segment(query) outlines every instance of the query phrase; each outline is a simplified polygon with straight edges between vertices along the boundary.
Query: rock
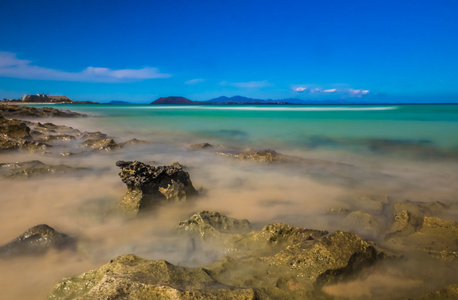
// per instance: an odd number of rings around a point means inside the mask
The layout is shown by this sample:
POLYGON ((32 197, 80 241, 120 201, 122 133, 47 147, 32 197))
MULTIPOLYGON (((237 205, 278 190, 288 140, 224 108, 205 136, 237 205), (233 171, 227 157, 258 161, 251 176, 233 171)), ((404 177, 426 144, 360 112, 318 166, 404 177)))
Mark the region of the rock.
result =
POLYGON ((12 138, 30 138, 30 128, 23 122, 17 120, 11 119, 6 119, 0 116, 0 134, 5 138, 11 139, 12 138))
POLYGON ((227 151, 218 151, 214 153, 217 155, 230 157, 242 160, 252 160, 256 161, 269 163, 278 162, 294 162, 301 161, 301 159, 297 157, 290 156, 281 154, 273 150, 257 150, 250 149, 240 152, 231 150, 227 151))
POLYGON ((113 139, 109 138, 104 138, 106 139, 88 139, 79 145, 81 146, 91 148, 96 150, 105 151, 109 151, 118 150, 122 147, 116 143, 113 139))
POLYGON ((447 207, 446 205, 438 201, 426 203, 424 202, 415 202, 406 200, 408 201, 398 202, 393 204, 393 209, 395 213, 402 211, 409 211, 413 215, 417 217, 430 216, 437 216, 444 211, 447 207))
POLYGON ((433 300, 454 299, 458 299, 458 284, 454 283, 456 284, 451 284, 437 291, 430 293, 419 298, 416 298, 416 300, 433 300))
POLYGON ((263 295, 262 291, 247 287, 233 287, 222 284, 213 279, 204 268, 187 268, 174 265, 164 260, 150 261, 130 254, 120 256, 112 260, 98 269, 87 272, 77 277, 65 278, 52 289, 48 299, 150 299, 260 299, 263 295))
POLYGON ((59 174, 72 173, 87 170, 86 168, 74 167, 63 165, 47 165, 40 161, 36 160, 31 161, 10 163, 0 163, 0 177, 7 178, 26 178, 47 175, 54 175, 59 174))
POLYGON ((233 241, 241 239, 241 234, 247 234, 251 229, 251 223, 247 220, 240 220, 228 217, 217 212, 203 211, 193 215, 190 219, 180 222, 177 227, 178 232, 190 234, 193 236, 203 240, 215 240, 221 242, 233 241))
POLYGON ((373 237, 377 237, 382 233, 383 229, 383 225, 375 218, 370 214, 365 212, 359 211, 354 211, 347 215, 344 220, 345 224, 351 228, 354 231, 360 234, 373 237))
POLYGON ((128 211, 136 213, 141 210, 145 210, 161 202, 182 202, 197 195, 197 191, 194 188, 190 179, 189 173, 183 171, 182 166, 178 163, 174 163, 168 166, 160 166, 156 167, 148 165, 138 161, 131 162, 119 161, 115 164, 123 170, 118 174, 129 189, 121 202, 121 207, 128 211))
POLYGON ((414 252, 422 252, 439 259, 448 261, 458 263, 458 226, 457 222, 444 220, 436 217, 424 217, 420 219, 415 219, 411 220, 411 215, 403 213, 398 215, 400 220, 398 222, 402 234, 391 234, 387 235, 387 239, 386 246, 397 250, 414 252), (407 228, 402 232, 403 228, 407 228), (406 225, 405 227, 401 226, 406 225))
POLYGON ((46 144, 34 140, 30 134, 30 128, 23 122, 17 120, 11 119, 7 119, 0 116, 0 150, 16 150, 20 149, 29 150, 44 150, 51 146, 46 144))
POLYGON ((329 234, 325 231, 298 228, 279 223, 266 226, 261 231, 253 231, 246 234, 233 232, 247 232, 249 223, 230 218, 215 212, 204 211, 193 216, 189 220, 181 222, 178 226, 182 233, 201 234, 210 238, 213 233, 221 237, 239 233, 239 240, 230 240, 232 251, 226 256, 203 268, 186 268, 173 265, 163 260, 151 261, 131 255, 120 256, 96 270, 90 271, 76 277, 64 278, 51 292, 49 299, 153 299, 157 298, 172 299, 317 299, 322 296, 321 289, 325 284, 339 282, 386 257, 373 246, 353 233, 339 232, 329 234))
POLYGON ((127 141, 120 143, 119 142, 120 147, 123 147, 133 145, 145 145, 150 144, 150 142, 142 140, 139 140, 135 138, 134 138, 127 141))
POLYGON ((0 116, 17 117, 17 116, 24 117, 85 117, 86 115, 73 112, 66 110, 55 109, 50 107, 37 108, 18 105, 0 104, 0 116))
POLYGON ((202 149, 206 149, 213 148, 213 145, 212 145, 208 143, 200 143, 198 144, 193 144, 189 146, 188 147, 187 149, 191 151, 199 150, 202 149))
POLYGON ((1 247, 0 248, 0 257, 4 258, 21 255, 33 255, 42 254, 52 248, 59 249, 75 247, 75 240, 71 238, 66 234, 60 233, 47 225, 42 224, 33 227, 29 229, 21 235, 9 243, 1 247))
POLYGON ((409 211, 404 210, 395 214, 393 225, 386 235, 387 238, 397 235, 409 235, 417 231, 422 226, 423 222, 423 218, 409 212, 409 211))

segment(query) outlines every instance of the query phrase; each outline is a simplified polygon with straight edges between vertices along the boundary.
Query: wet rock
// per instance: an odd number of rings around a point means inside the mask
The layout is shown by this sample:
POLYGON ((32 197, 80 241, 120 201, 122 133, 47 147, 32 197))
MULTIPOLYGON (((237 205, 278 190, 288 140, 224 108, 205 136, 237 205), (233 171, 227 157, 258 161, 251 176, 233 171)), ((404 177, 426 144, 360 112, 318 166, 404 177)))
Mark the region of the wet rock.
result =
POLYGON ((7 119, 0 116, 0 150, 5 150, 5 151, 22 149, 27 150, 44 150, 51 146, 38 141, 33 140, 30 134, 30 128, 23 122, 17 120, 11 119, 7 119))
POLYGON ((30 138, 30 129, 25 123, 18 120, 11 119, 7 119, 0 116, 0 134, 1 134, 3 138, 7 139, 16 138, 30 138))
POLYGON ((134 138, 127 141, 120 143, 119 142, 120 147, 124 147, 134 145, 145 145, 150 144, 150 142, 134 138))
POLYGON ((190 234, 203 240, 216 240, 220 242, 224 242, 238 240, 242 238, 241 234, 248 233, 251 229, 251 223, 247 220, 241 220, 228 217, 217 212, 203 211, 193 215, 190 219, 180 222, 177 227, 178 232, 190 234))
POLYGON ((131 162, 129 161, 119 161, 115 164, 123 170, 118 174, 127 186, 128 190, 121 203, 121 207, 128 211, 136 213, 141 210, 145 210, 152 207, 156 204, 163 202, 182 202, 197 195, 197 191, 194 188, 190 179, 189 173, 183 171, 182 167, 178 162, 167 166, 160 166, 156 167, 148 165, 138 161, 131 162))
POLYGON ((40 177, 46 175, 51 175, 71 173, 79 172, 87 170, 86 168, 74 167, 63 165, 49 165, 37 160, 30 161, 23 162, 5 163, 0 163, 0 177, 5 178, 21 178, 40 177))
POLYGON ((55 109, 50 107, 37 108, 18 105, 0 104, 0 115, 4 116, 13 117, 73 117, 82 117, 86 116, 86 115, 66 110, 55 109))
POLYGON ((189 146, 188 147, 187 149, 191 151, 199 150, 202 149, 206 149, 213 148, 213 145, 212 145, 208 143, 199 143, 197 144, 193 144, 189 146))
POLYGON ((419 298, 416 298, 416 300, 433 300, 454 299, 458 299, 458 284, 451 284, 437 291, 430 293, 419 298))
POLYGON ((0 248, 0 257, 4 258, 21 255, 33 255, 42 254, 52 248, 57 249, 71 248, 75 246, 75 240, 71 238, 66 234, 60 233, 47 225, 43 224, 32 227, 21 235, 9 243, 1 247, 0 248))
MULTIPOLYGON (((315 299, 322 295, 320 290, 324 285, 342 280, 383 259, 384 255, 371 244, 352 233, 340 232, 329 234, 325 231, 298 228, 278 223, 265 226, 262 230, 246 233, 236 233, 241 237, 237 240, 230 239, 233 251, 226 256, 203 268, 186 268, 173 265, 163 260, 155 261, 145 260, 132 255, 124 255, 97 269, 72 278, 65 278, 55 286, 50 295, 50 299, 70 299, 81 297, 80 299, 106 298, 135 299, 169 298, 178 299, 315 299)), ((225 234, 229 237, 236 232, 244 232, 248 230, 248 223, 227 217, 218 213, 204 211, 193 216, 188 220, 180 223, 178 227, 183 233, 200 234, 210 237, 214 232, 218 237, 225 234)))
POLYGON ((53 288, 48 299, 170 299, 259 299, 264 296, 262 291, 247 287, 230 287, 214 280, 204 268, 188 268, 176 266, 164 260, 150 261, 130 254, 120 256, 112 260, 98 269, 87 272, 77 277, 65 278, 53 288))
POLYGON ((347 215, 344 221, 349 228, 358 233, 366 236, 377 237, 382 233, 383 229, 383 225, 372 215, 368 213, 360 211, 354 211, 347 215))
POLYGON ((413 215, 418 217, 429 216, 437 216, 441 214, 447 207, 446 205, 438 201, 425 203, 423 202, 418 202, 410 201, 406 200, 406 201, 394 203, 393 208, 395 213, 402 211, 409 211, 413 215))
POLYGON ((395 215, 393 224, 391 228, 387 233, 387 238, 397 235, 409 235, 417 231, 422 226, 423 222, 423 217, 420 217, 417 215, 405 210, 398 212, 395 215))
POLYGON ((297 162, 302 160, 297 157, 281 154, 273 150, 258 150, 248 149, 244 151, 228 150, 223 150, 215 152, 216 155, 229 157, 242 160, 252 160, 256 161, 269 163, 278 162, 297 162))
POLYGON ((407 219, 413 215, 402 213, 398 222, 401 229, 403 229, 402 225, 406 225, 404 231, 401 231, 402 234, 396 233, 387 235, 387 239, 386 246, 397 250, 415 252, 422 252, 439 259, 448 261, 458 263, 458 226, 457 222, 444 220, 436 217, 424 217, 420 219, 407 219))
POLYGON ((82 144, 81 142, 80 146, 81 146, 90 148, 96 150, 105 151, 109 151, 118 150, 122 147, 121 146, 117 144, 114 140, 110 138, 100 139, 91 139, 93 138, 85 140, 82 144))

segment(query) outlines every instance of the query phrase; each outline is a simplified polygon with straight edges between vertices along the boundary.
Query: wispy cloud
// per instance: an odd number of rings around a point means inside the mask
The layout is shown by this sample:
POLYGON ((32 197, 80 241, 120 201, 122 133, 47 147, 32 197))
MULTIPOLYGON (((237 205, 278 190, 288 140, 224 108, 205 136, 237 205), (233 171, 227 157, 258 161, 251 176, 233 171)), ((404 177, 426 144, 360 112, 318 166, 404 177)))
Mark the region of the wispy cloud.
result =
POLYGON ((187 85, 195 85, 201 83, 205 81, 204 79, 191 79, 193 80, 189 80, 184 83, 187 85))
POLYGON ((293 90, 297 92, 303 92, 307 90, 307 89, 306 87, 302 87, 298 86, 300 87, 293 87, 293 90))
POLYGON ((220 84, 220 85, 237 87, 238 88, 250 88, 248 89, 257 88, 262 88, 267 87, 272 85, 266 80, 263 81, 259 81, 241 82, 232 82, 222 81, 220 84))
POLYGON ((38 65, 33 65, 31 61, 17 58, 15 53, 5 52, 0 52, 0 77, 6 77, 45 80, 74 81, 91 82, 119 82, 136 80, 140 80, 160 78, 167 78, 173 76, 169 74, 161 73, 157 68, 147 67, 140 69, 122 69, 114 70, 109 68, 89 67, 79 72, 71 72, 37 66, 38 65))
POLYGON ((333 93, 331 94, 347 95, 357 97, 361 97, 370 93, 370 91, 366 89, 362 89, 340 88, 329 88, 323 89, 325 88, 318 87, 315 85, 296 85, 292 87, 292 91, 299 93, 323 94, 325 93, 328 94, 333 93))

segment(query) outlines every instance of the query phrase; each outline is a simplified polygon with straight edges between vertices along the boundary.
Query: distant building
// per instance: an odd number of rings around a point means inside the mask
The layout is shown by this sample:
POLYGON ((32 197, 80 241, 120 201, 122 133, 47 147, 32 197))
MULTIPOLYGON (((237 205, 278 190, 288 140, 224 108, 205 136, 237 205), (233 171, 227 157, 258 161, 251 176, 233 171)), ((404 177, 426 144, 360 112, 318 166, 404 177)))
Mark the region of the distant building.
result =
POLYGON ((45 94, 38 94, 34 95, 25 95, 21 98, 22 102, 45 102, 60 103, 64 102, 65 103, 72 103, 73 101, 69 98, 67 96, 61 95, 54 96, 45 94))

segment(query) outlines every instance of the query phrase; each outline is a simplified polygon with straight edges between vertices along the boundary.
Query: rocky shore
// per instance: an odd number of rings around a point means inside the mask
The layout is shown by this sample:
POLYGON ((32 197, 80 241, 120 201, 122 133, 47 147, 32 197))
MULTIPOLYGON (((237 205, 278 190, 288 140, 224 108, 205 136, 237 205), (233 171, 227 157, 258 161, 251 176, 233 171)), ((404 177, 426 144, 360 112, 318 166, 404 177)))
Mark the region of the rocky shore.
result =
MULTIPOLYGON (((457 208, 439 201, 422 202, 396 198, 388 194, 359 195, 361 205, 346 205, 331 207, 322 211, 323 218, 330 218, 332 230, 299 227, 279 222, 255 224, 220 211, 194 211, 184 219, 172 219, 176 228, 166 234, 179 240, 187 249, 186 256, 198 255, 216 257, 210 263, 197 266, 183 266, 161 259, 141 258, 135 251, 114 257, 101 266, 78 275, 70 274, 55 285, 49 293, 48 299, 324 299, 350 299, 329 292, 337 287, 367 280, 370 276, 384 272, 391 265, 403 264, 408 260, 446 266, 451 273, 458 271, 458 222, 444 218, 448 210, 457 208)), ((101 132, 84 132, 68 126, 30 121, 31 118, 50 117, 86 117, 85 115, 48 108, 37 109, 3 104, 0 108, 0 154, 17 153, 31 153, 45 157, 57 157, 64 159, 92 154, 111 153, 130 147, 148 145, 148 141, 133 139, 122 142, 101 132)), ((204 193, 194 187, 191 170, 177 162, 166 165, 158 165, 153 162, 118 160, 111 163, 119 168, 119 182, 125 185, 124 191, 119 193, 119 202, 113 205, 126 223, 141 219, 146 225, 148 219, 178 207, 193 211, 193 205, 204 193)), ((351 164, 292 156, 272 150, 242 149, 235 147, 201 143, 188 145, 186 154, 207 153, 233 161, 247 161, 263 166, 293 166, 303 169, 313 178, 343 185, 356 185, 368 171, 351 164)), ((62 233, 44 223, 28 229, 22 234, 0 247, 0 262, 49 253, 87 253, 87 238, 79 232, 71 234, 62 233)), ((41 159, 16 162, 0 162, 0 179, 7 180, 42 178, 67 174, 86 174, 95 169, 91 166, 77 166, 43 163, 41 159)), ((458 299, 458 276, 449 276, 448 281, 431 289, 400 296, 391 296, 383 287, 371 290, 366 299, 458 299)), ((386 175, 370 171, 373 178, 392 180, 386 175)), ((205 189, 213 189, 209 182, 205 189)), ((52 225, 52 219, 45 221, 52 225)))

